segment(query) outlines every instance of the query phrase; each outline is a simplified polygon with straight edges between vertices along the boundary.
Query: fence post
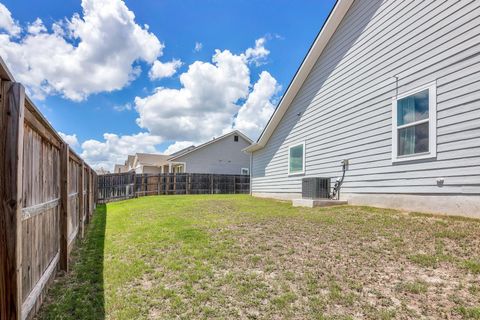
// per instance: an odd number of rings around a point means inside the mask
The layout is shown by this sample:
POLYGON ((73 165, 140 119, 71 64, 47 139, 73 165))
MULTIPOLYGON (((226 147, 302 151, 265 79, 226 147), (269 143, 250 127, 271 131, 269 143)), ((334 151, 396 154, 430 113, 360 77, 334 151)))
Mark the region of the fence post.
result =
POLYGON ((161 193, 162 195, 166 194, 165 189, 166 191, 166 178, 165 173, 162 173, 161 176, 161 193))
POLYGON ((64 271, 68 271, 68 220, 69 216, 68 195, 69 173, 69 147, 67 143, 63 143, 61 147, 60 158, 60 199, 61 203, 60 218, 60 269, 64 271))
POLYGON ((174 195, 178 194, 177 193, 176 191, 177 187, 177 173, 173 173, 173 183, 174 195))
POLYGON ((170 190, 170 173, 167 173, 165 181, 165 193, 167 196, 170 190))
POLYGON ((130 188, 130 198, 135 198, 136 179, 135 172, 131 172, 130 181, 131 181, 130 188))
POLYGON ((0 319, 11 320, 21 319, 22 307, 22 225, 21 221, 22 197, 23 132, 24 118, 25 88, 20 84, 7 81, 1 81, 0 128, 0 150, 2 151, 0 169, 0 203, 1 207, 0 214, 0 319))
POLYGON ((90 168, 86 168, 86 172, 85 177, 87 183, 86 184, 86 198, 85 196, 86 207, 85 220, 86 224, 89 224, 90 222, 90 215, 89 217, 90 209, 90 194, 91 190, 90 179, 90 168))
POLYGON ((88 196, 89 202, 88 214, 89 218, 89 222, 90 222, 93 214, 93 210, 94 192, 94 173, 93 169, 90 168, 89 171, 89 192, 88 196))
POLYGON ((85 225, 84 226, 85 214, 84 193, 84 161, 82 161, 80 167, 80 175, 78 181, 79 206, 79 215, 80 235, 82 239, 84 237, 84 233, 85 225))
MULTIPOLYGON (((96 205, 98 201, 98 176, 94 171, 93 174, 94 177, 93 182, 93 210, 96 210, 96 205)), ((93 215, 93 212, 92 213, 93 215)))
POLYGON ((211 194, 213 194, 214 186, 213 178, 213 174, 210 174, 210 184, 211 194))
POLYGON ((143 196, 146 196, 146 194, 148 186, 148 178, 146 178, 145 174, 142 174, 142 182, 143 196))
POLYGON ((191 173, 188 173, 187 176, 187 183, 186 190, 187 188, 186 192, 187 194, 191 194, 191 181, 192 177, 191 173))
POLYGON ((146 175, 145 178, 145 191, 144 196, 147 196, 149 194, 149 190, 150 180, 148 175, 146 175))

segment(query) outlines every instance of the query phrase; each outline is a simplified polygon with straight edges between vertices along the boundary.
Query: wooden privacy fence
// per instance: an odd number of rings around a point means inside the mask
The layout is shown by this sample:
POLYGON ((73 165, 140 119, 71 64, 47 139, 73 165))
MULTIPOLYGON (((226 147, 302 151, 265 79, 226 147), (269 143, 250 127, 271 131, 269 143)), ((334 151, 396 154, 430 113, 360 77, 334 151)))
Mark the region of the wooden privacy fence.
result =
POLYGON ((38 309, 44 297, 45 290, 54 278, 58 269, 69 271, 69 255, 76 238, 83 237, 85 227, 94 211, 96 198, 97 177, 94 171, 73 152, 25 95, 25 91, 22 85, 15 82, 3 65, 0 69, 2 77, 0 83, 1 130, 0 139, 1 156, 0 169, 0 202, 2 206, 0 216, 0 319, 31 319, 38 309))
POLYGON ((250 177, 246 175, 199 174, 193 173, 180 173, 148 174, 121 173, 117 174, 98 175, 98 201, 102 203, 115 200, 127 199, 141 196, 154 195, 195 194, 248 194, 250 191, 250 177))

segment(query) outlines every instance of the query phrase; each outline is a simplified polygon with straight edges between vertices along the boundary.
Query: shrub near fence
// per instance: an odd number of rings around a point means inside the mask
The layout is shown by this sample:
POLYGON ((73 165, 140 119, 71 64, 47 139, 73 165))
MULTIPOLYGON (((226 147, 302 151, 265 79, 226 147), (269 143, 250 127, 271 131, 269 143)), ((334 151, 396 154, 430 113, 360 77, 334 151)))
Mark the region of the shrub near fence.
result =
POLYGON ((32 318, 40 306, 46 289, 55 276, 57 269, 68 271, 69 255, 76 238, 83 236, 85 227, 94 211, 96 198, 96 174, 80 157, 73 152, 25 95, 25 90, 21 84, 16 83, 0 59, 0 148, 1 152, 0 173, 0 201, 2 208, 0 214, 0 319, 23 319, 32 318))
POLYGON ((154 195, 195 194, 248 194, 250 191, 250 177, 246 175, 199 174, 193 173, 142 174, 128 173, 119 173, 117 174, 108 174, 98 176, 98 202, 105 202, 126 199, 143 196, 154 195))

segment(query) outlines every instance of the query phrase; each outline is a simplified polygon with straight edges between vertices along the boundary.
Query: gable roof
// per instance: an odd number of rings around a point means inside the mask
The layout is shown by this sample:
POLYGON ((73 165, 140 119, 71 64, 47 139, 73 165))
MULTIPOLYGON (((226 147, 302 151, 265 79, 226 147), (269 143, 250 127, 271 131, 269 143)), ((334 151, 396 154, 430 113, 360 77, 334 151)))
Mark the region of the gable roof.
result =
POLYGON ((126 165, 116 164, 115 163, 114 169, 114 173, 122 173, 127 171, 127 167, 126 165))
POLYGON ((133 163, 135 159, 135 155, 128 155, 126 162, 125 160, 125 164, 128 168, 129 165, 131 165, 133 166, 133 163))
POLYGON ((355 0, 337 0, 337 1, 329 16, 321 29, 303 61, 293 78, 270 119, 256 143, 255 143, 243 150, 247 152, 253 152, 262 149, 266 144, 284 115, 317 61, 354 1, 355 0))
POLYGON ((157 154, 137 153, 136 152, 136 157, 134 163, 135 164, 145 165, 150 166, 159 166, 167 164, 167 160, 169 157, 169 155, 157 154))
POLYGON ((171 154, 170 153, 170 157, 177 157, 184 154, 185 153, 186 153, 196 148, 194 145, 192 145, 190 146, 185 148, 171 154))
POLYGON ((235 130, 231 132, 223 135, 217 138, 215 138, 209 141, 191 149, 176 155, 174 153, 173 157, 171 157, 167 160, 171 161, 196 151, 202 148, 221 140, 228 137, 232 135, 237 135, 241 137, 245 140, 250 143, 254 143, 251 139, 241 132, 237 130, 235 130))

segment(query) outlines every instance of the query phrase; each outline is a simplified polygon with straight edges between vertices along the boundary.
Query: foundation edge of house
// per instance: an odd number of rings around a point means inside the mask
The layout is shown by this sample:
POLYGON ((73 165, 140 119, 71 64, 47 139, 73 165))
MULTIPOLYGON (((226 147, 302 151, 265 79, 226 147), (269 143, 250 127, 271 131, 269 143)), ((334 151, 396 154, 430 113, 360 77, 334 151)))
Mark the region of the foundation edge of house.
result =
MULTIPOLYGON (((430 195, 396 194, 353 194, 343 193, 340 200, 348 201, 348 205, 357 205, 400 210, 405 211, 455 216, 459 216, 480 219, 480 196, 475 194, 469 195, 430 195)), ((300 193, 261 193, 253 192, 251 196, 262 198, 269 198, 279 200, 290 201, 302 198, 300 193)))

